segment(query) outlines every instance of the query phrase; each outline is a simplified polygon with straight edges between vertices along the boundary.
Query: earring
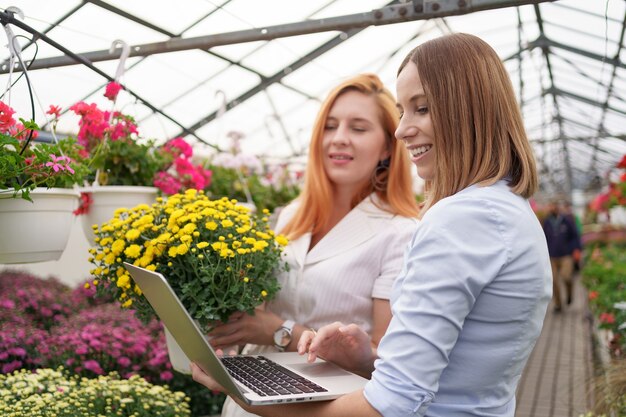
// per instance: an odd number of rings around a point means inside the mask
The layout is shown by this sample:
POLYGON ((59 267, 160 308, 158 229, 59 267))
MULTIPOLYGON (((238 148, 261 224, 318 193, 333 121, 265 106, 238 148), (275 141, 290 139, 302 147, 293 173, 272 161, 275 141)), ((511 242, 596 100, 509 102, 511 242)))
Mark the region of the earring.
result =
POLYGON ((387 184, 388 180, 388 174, 390 163, 390 158, 386 158, 386 159, 379 161, 374 171, 373 170, 371 181, 373 189, 378 191, 382 191, 386 189, 387 184))

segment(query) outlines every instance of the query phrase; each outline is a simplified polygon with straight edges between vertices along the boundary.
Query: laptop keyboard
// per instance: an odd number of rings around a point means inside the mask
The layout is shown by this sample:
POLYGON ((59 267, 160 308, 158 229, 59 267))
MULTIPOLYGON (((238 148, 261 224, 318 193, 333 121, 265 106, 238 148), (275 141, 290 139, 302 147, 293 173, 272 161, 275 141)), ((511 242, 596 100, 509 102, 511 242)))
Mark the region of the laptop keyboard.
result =
POLYGON ((273 361, 262 356, 233 356, 220 358, 226 368, 233 377, 260 396, 273 396, 305 393, 328 392, 324 388, 282 366, 273 361))

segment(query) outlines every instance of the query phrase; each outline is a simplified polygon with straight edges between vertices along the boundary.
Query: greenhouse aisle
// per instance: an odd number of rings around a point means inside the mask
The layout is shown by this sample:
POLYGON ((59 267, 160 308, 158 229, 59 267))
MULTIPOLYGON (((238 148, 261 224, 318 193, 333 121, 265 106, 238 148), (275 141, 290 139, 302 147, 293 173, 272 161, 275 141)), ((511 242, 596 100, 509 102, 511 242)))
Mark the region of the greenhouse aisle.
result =
POLYGON ((580 284, 581 278, 576 276, 574 286, 574 298, 572 304, 559 313, 554 313, 552 305, 549 306, 541 335, 530 358, 518 387, 516 417, 578 417, 592 407, 591 382, 593 375, 592 344, 586 289, 580 284))

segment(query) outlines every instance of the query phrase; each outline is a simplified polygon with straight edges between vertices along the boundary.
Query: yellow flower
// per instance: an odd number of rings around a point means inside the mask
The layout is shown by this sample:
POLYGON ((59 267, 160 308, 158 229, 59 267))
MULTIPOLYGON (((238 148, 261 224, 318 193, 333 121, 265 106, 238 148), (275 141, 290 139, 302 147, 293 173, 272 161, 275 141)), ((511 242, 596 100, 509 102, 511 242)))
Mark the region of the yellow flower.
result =
POLYGON ((176 247, 176 251, 178 255, 183 255, 189 251, 189 246, 185 244, 181 244, 176 247))
POLYGON ((87 289, 91 288, 90 287, 90 285, 88 282, 84 284, 84 288, 87 289))
MULTIPOLYGON (((254 298, 255 302, 271 300, 277 289, 273 272, 281 269, 280 254, 287 240, 284 236, 276 236, 268 226, 269 211, 264 211, 262 216, 250 215, 248 209, 227 198, 212 200, 202 192, 191 191, 161 199, 151 206, 118 211, 118 216, 96 228, 95 234, 99 240, 90 252, 91 262, 95 265, 94 276, 108 284, 95 287, 95 280, 88 283, 91 288, 96 288, 98 293, 110 293, 126 307, 133 308, 142 313, 148 313, 143 294, 123 267, 123 261, 174 277, 185 274, 219 297, 227 290, 233 292, 218 306, 203 307, 201 312, 222 318, 234 308, 239 308, 240 300, 254 298), (250 291, 249 282, 259 286, 255 288, 256 297, 245 297, 245 291, 250 291), (222 280, 210 281, 217 274, 224 275, 222 280)), ((181 287, 181 283, 174 279, 170 284, 179 295, 192 295, 189 288, 181 287)), ((246 301, 245 308, 254 308, 246 301)))
POLYGON ((257 241, 254 245, 254 249, 261 251, 269 245, 266 241, 260 240, 261 241, 257 241))
POLYGON ((142 247, 138 245, 134 244, 126 248, 124 252, 125 255, 130 258, 133 259, 138 258, 141 253, 142 247))
POLYGON ((125 274, 118 278, 116 285, 121 288, 125 288, 130 286, 130 279, 129 275, 125 274))
POLYGON ((140 235, 140 231, 136 229, 132 229, 127 232, 126 231, 125 238, 129 241, 133 241, 139 237, 140 235))

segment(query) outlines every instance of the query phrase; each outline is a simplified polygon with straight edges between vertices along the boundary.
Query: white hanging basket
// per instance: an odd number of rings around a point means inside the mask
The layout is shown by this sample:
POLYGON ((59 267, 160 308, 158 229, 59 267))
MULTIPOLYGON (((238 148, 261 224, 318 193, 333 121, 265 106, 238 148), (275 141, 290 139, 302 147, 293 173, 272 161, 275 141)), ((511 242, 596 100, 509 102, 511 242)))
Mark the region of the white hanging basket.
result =
POLYGON ((158 190, 156 187, 136 186, 97 186, 95 187, 81 188, 81 192, 91 194, 92 202, 87 213, 81 215, 81 219, 85 235, 92 246, 95 244, 94 240, 93 225, 99 225, 112 219, 115 211, 119 208, 132 208, 141 204, 146 204, 150 205, 155 202, 158 190))
POLYGON ((67 244, 74 219, 73 211, 78 208, 79 193, 73 189, 53 188, 35 188, 30 194, 33 202, 18 198, 0 198, 0 264, 32 263, 59 260, 67 244))

